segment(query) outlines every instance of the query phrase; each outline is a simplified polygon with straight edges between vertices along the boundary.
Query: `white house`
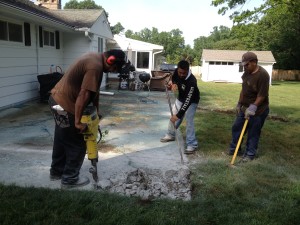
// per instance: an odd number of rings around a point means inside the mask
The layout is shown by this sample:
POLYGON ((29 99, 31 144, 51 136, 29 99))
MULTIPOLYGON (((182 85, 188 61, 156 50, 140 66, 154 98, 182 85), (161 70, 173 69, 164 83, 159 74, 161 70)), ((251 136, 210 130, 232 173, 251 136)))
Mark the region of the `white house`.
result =
POLYGON ((163 46, 158 45, 145 42, 127 38, 123 35, 114 35, 114 38, 115 42, 110 44, 112 44, 111 48, 119 48, 126 52, 128 58, 135 67, 137 72, 138 71, 144 71, 150 74, 151 74, 151 70, 154 70, 161 62, 162 58, 163 46))
MULTIPOLYGON (((247 51, 237 50, 219 50, 203 49, 202 58, 202 74, 201 79, 204 81, 227 82, 241 83, 242 81, 241 77, 243 73, 243 68, 238 64, 241 62, 242 56, 247 51)), ((273 65, 276 62, 273 55, 271 51, 252 51, 257 55, 258 59, 258 64, 267 70, 270 76, 270 83, 271 80, 273 65)))
MULTIPOLYGON (((4 108, 30 100, 38 98, 39 96, 37 75, 45 74, 49 73, 50 69, 60 68, 65 71, 68 67, 76 58, 84 53, 91 51, 102 52, 108 50, 107 45, 109 41, 113 40, 113 36, 104 10, 51 10, 27 0, 0 0, 0 105, 0 109, 4 108)), ((52 5, 56 3, 58 9, 60 5, 60 0, 51 0, 52 5)), ((40 2, 51 2, 47 0, 39 0, 40 2)), ((104 79, 103 85, 106 84, 104 79)))

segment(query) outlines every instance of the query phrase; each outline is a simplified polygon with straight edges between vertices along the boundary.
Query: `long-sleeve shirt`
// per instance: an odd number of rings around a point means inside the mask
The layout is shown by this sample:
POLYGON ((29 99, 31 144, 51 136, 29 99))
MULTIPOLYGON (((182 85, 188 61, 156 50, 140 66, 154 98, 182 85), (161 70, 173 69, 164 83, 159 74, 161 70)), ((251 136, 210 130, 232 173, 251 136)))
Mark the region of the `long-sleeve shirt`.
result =
POLYGON ((176 69, 172 77, 172 83, 177 85, 179 94, 178 95, 178 100, 183 103, 182 104, 181 108, 179 109, 177 114, 176 115, 179 119, 183 117, 185 113, 191 104, 191 103, 195 103, 198 104, 200 99, 200 92, 197 85, 197 81, 194 75, 192 74, 189 75, 184 79, 179 78, 178 74, 176 69))

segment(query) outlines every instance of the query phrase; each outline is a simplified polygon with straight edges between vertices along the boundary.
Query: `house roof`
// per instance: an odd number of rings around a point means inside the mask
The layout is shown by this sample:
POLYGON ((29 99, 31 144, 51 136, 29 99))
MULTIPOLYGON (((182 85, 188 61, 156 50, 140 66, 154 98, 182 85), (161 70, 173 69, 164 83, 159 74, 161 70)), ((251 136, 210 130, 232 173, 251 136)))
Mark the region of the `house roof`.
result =
POLYGON ((104 10, 99 9, 89 10, 74 10, 76 9, 68 10, 51 10, 41 6, 39 6, 28 0, 0 0, 0 4, 26 12, 30 14, 36 15, 47 19, 53 21, 60 23, 73 28, 91 27, 93 24, 103 12, 104 10))
MULTIPOLYGON (((202 60, 209 61, 223 61, 236 62, 240 62, 242 58, 242 55, 248 50, 219 50, 203 49, 202 56, 202 60)), ((250 51, 253 52, 257 55, 259 63, 260 62, 265 62, 274 63, 276 62, 273 55, 271 51, 250 51)))
POLYGON ((126 50, 130 47, 133 51, 137 50, 142 51, 159 51, 164 49, 164 47, 160 45, 153 44, 141 41, 128 38, 127 38, 123 35, 114 35, 114 39, 121 49, 126 50))
POLYGON ((68 9, 64 10, 51 10, 51 14, 61 19, 70 25, 74 26, 75 27, 91 27, 99 17, 104 11, 105 10, 93 9, 68 9))
POLYGON ((70 26, 70 25, 66 23, 67 22, 57 17, 54 15, 50 13, 52 12, 44 7, 43 7, 36 5, 32 2, 28 0, 0 0, 0 5, 4 5, 18 10, 23 11, 30 14, 39 16, 40 17, 63 24, 66 26, 70 26))

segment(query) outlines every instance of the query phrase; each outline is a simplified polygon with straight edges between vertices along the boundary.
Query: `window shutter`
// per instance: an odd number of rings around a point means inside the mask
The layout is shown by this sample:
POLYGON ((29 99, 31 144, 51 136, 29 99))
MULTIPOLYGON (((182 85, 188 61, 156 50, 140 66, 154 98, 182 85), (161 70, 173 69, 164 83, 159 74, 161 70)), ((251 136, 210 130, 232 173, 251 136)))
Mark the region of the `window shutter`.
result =
POLYGON ((55 31, 56 45, 56 49, 60 49, 60 40, 59 31, 55 31))
POLYGON ((25 42, 25 46, 31 46, 31 37, 30 24, 28 23, 24 23, 24 32, 25 42))
POLYGON ((39 42, 41 49, 43 46, 43 31, 42 26, 39 26, 39 42))

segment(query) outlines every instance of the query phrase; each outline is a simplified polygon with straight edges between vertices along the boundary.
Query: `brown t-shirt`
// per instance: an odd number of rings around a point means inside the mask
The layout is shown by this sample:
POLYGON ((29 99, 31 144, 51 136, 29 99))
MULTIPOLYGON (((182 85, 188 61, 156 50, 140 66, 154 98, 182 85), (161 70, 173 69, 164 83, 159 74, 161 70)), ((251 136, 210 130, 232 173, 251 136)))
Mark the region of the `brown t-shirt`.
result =
MULTIPOLYGON (((62 78, 51 91, 52 96, 57 103, 68 112, 75 114, 75 103, 79 93, 81 89, 85 89, 95 93, 94 97, 98 94, 103 74, 103 65, 101 55, 97 53, 87 53, 78 59, 71 65, 62 78)), ((93 98, 89 100, 92 102, 93 98)))
POLYGON ((242 84, 242 99, 241 104, 246 107, 249 107, 249 105, 254 103, 257 97, 265 97, 264 101, 263 102, 258 108, 256 112, 257 115, 261 114, 268 106, 269 104, 269 87, 270 77, 268 73, 263 67, 259 66, 259 68, 257 72, 253 74, 249 74, 245 72, 242 76, 243 83, 242 84))

